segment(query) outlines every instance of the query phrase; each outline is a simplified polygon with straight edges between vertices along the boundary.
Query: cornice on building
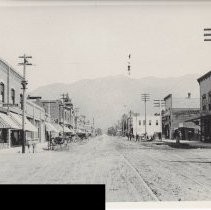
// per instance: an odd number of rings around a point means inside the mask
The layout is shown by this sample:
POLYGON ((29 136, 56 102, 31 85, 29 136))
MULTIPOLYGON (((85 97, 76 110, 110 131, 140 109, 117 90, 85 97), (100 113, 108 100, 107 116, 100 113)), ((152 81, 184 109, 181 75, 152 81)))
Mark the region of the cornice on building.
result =
POLYGON ((208 72, 199 78, 197 80, 199 84, 203 81, 210 77, 211 77, 211 71, 208 72))
POLYGON ((15 74, 15 77, 16 75, 19 79, 23 80, 23 76, 18 73, 15 69, 4 60, 1 58, 0 59, 1 66, 3 64, 4 65, 6 65, 4 66, 8 69, 6 70, 10 69, 11 73, 15 74))

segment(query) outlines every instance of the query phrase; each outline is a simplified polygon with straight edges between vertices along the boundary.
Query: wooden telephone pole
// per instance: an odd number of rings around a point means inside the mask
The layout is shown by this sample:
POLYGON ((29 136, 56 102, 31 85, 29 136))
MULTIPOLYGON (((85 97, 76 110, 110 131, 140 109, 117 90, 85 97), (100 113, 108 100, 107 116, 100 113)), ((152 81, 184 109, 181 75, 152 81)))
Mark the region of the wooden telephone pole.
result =
POLYGON ((145 142, 147 139, 147 122, 146 119, 147 121, 146 114, 146 110, 147 112, 146 105, 148 100, 149 102, 150 98, 150 94, 144 93, 145 94, 141 94, 142 100, 143 102, 144 100, 145 106, 145 142))
POLYGON ((26 80, 26 66, 28 65, 32 65, 32 64, 28 62, 28 59, 33 57, 31 56, 27 56, 24 54, 23 56, 19 56, 19 58, 23 59, 23 63, 19 63, 19 65, 23 66, 23 78, 22 83, 21 81, 23 91, 22 104, 22 109, 23 107, 22 112, 22 153, 25 153, 26 135, 25 130, 25 110, 26 98, 25 93, 27 88, 26 87, 28 83, 26 80))

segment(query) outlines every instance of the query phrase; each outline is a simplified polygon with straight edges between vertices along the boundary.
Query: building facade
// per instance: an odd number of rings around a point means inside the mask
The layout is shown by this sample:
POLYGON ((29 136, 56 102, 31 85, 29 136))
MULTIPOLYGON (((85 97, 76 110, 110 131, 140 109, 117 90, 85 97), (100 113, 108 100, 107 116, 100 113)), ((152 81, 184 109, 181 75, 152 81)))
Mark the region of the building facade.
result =
POLYGON ((28 133, 28 136, 35 140, 39 142, 43 142, 46 140, 45 137, 45 129, 46 113, 44 109, 33 102, 28 100, 27 99, 26 106, 26 112, 27 118, 37 129, 37 131, 35 132, 28 133))
POLYGON ((70 99, 69 99, 64 102, 61 101, 63 100, 37 100, 36 103, 43 107, 46 113, 48 113, 50 117, 55 123, 66 126, 67 127, 73 129, 74 127, 74 112, 73 105, 70 99))
POLYGON ((146 116, 146 122, 145 120, 145 116, 136 116, 132 118, 133 124, 133 133, 134 135, 138 134, 140 136, 145 134, 145 126, 146 128, 146 134, 149 136, 153 136, 157 134, 160 134, 162 130, 161 117, 162 116, 157 116, 153 115, 155 116, 146 116))
POLYGON ((196 137, 200 129, 199 125, 197 125, 193 122, 187 122, 188 120, 199 116, 200 112, 200 100, 197 98, 191 98, 190 92, 186 98, 177 98, 172 96, 172 94, 167 95, 164 99, 165 103, 165 109, 162 116, 162 132, 166 139, 167 138, 172 139, 174 138, 175 130, 180 129, 182 130, 183 134, 183 139, 187 139, 187 133, 190 131, 196 133, 196 137))
POLYGON ((200 111, 201 137, 201 141, 210 142, 211 142, 211 71, 210 71, 198 79, 198 82, 200 86, 200 111))
MULTIPOLYGON (((21 83, 23 78, 19 73, 6 62, 0 59, 0 141, 1 145, 8 147, 13 146, 19 146, 22 142, 22 100, 23 100, 22 93, 22 87, 21 83)), ((43 140, 42 135, 41 122, 43 122, 43 114, 44 110, 41 109, 41 107, 36 106, 30 102, 26 102, 26 115, 25 124, 27 140, 30 138, 30 140, 34 140, 35 138, 39 141, 43 140)))

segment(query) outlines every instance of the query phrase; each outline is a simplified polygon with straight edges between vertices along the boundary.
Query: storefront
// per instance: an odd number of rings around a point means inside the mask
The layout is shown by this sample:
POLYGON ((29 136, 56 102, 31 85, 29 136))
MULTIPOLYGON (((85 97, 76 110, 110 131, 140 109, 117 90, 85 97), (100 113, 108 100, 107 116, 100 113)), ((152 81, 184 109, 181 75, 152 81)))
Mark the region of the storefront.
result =
POLYGON ((46 133, 45 131, 46 140, 49 141, 50 141, 51 138, 54 137, 58 136, 60 131, 51 123, 49 122, 45 122, 45 129, 46 133))
MULTIPOLYGON (((13 121, 17 124, 19 128, 14 130, 12 130, 11 135, 11 146, 17 146, 21 145, 22 141, 22 116, 11 112, 9 115, 13 121)), ((34 134, 38 132, 38 130, 26 117, 25 119, 25 125, 26 137, 26 141, 30 141, 35 140, 37 139, 34 139, 34 134)))
POLYGON ((21 141, 20 134, 21 136, 20 132, 21 126, 15 121, 14 121, 10 115, 6 113, 1 113, 0 111, 0 138, 1 148, 3 148, 7 147, 20 145, 21 141))
POLYGON ((211 115, 206 115, 208 116, 202 116, 201 119, 201 141, 206 142, 211 142, 211 115))

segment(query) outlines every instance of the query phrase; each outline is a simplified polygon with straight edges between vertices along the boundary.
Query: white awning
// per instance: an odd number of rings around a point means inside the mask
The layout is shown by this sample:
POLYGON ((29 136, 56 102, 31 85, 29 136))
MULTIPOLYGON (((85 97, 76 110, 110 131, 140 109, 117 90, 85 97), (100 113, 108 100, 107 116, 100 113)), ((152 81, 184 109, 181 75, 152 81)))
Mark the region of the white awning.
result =
POLYGON ((72 133, 72 130, 65 126, 64 127, 64 132, 68 133, 72 133))
POLYGON ((16 122, 12 119, 10 115, 4 113, 0 113, 0 128, 4 128, 15 129, 19 129, 17 130, 21 129, 21 126, 16 122))
POLYGON ((53 123, 53 125, 59 132, 63 132, 63 130, 62 126, 56 123, 53 123))
POLYGON ((59 133, 59 130, 54 127, 51 123, 45 122, 46 128, 46 130, 52 132, 59 133))
POLYGON ((76 133, 82 134, 86 133, 80 129, 78 129, 77 128, 76 133))
POLYGON ((65 125, 63 130, 63 126, 59 124, 55 124, 57 123, 53 124, 54 127, 58 130, 60 131, 58 132, 63 132, 64 131, 66 133, 74 133, 73 129, 70 129, 67 127, 65 125))
MULTIPOLYGON (((27 131, 34 132, 38 132, 38 128, 36 128, 26 117, 25 119, 25 130, 27 131)), ((16 121, 21 127, 22 130, 22 116, 19 115, 14 113, 10 113, 10 115, 14 121, 16 121)))

